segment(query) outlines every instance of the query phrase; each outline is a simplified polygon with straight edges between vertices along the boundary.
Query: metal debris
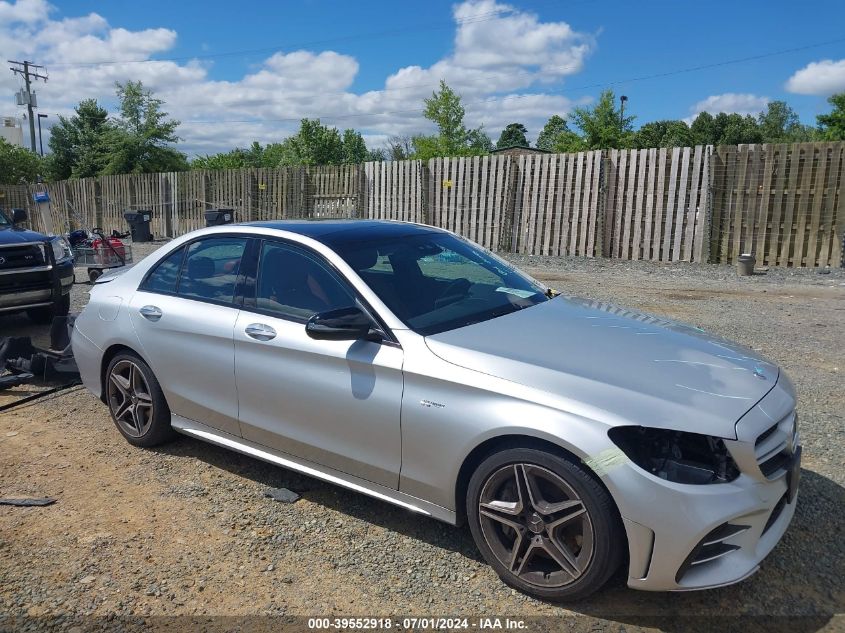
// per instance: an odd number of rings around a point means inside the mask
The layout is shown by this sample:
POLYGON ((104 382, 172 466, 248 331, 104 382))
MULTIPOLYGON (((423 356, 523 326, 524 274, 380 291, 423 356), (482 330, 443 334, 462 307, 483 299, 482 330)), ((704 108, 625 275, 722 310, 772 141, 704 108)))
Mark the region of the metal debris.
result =
POLYGON ((7 505, 23 507, 38 506, 46 506, 54 503, 58 500, 55 498, 43 497, 45 498, 0 498, 0 505, 7 505))
POLYGON ((300 497, 300 495, 286 488, 270 488, 264 491, 264 496, 284 503, 295 503, 300 497))

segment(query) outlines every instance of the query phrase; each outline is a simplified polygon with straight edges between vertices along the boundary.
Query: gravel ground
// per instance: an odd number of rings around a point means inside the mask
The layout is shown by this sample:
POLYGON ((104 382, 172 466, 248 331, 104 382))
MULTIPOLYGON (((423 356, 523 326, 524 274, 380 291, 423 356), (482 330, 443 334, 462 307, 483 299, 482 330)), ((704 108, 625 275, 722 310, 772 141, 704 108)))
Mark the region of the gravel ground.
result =
MULTIPOLYGON (((59 502, 43 509, 0 506, 0 630, 7 626, 143 629, 147 625, 185 629, 187 620, 164 620, 156 616, 310 616, 393 615, 556 617, 530 621, 532 629, 586 631, 691 630, 843 630, 845 605, 844 469, 845 273, 777 270, 741 279, 729 267, 719 266, 513 256, 514 262, 559 291, 608 301, 683 320, 761 350, 790 373, 799 393, 804 466, 799 506, 791 528, 757 574, 739 585, 705 592, 669 594, 635 592, 626 588, 620 572, 603 592, 586 601, 564 607, 531 599, 504 586, 481 560, 468 533, 369 498, 187 438, 155 450, 135 449, 121 439, 102 404, 80 388, 0 415, 0 496, 55 496, 59 502), (264 489, 281 485, 300 492, 304 497, 291 506, 262 497, 264 489)), ((241 630, 280 620, 195 620, 208 629, 241 630)), ((0 333, 46 336, 20 317, 0 317, 0 333)), ((87 285, 74 287, 73 305, 76 310, 87 301, 87 285)), ((135 256, 146 254, 150 247, 139 244, 135 256)))

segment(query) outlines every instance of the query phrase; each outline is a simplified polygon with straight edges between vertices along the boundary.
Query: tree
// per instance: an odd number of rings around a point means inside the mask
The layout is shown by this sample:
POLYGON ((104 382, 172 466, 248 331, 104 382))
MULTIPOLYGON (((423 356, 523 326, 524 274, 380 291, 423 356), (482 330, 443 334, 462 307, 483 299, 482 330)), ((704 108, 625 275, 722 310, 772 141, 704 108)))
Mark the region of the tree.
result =
POLYGON ((95 99, 87 99, 80 102, 75 109, 75 114, 68 118, 60 116, 57 124, 52 127, 49 145, 50 153, 45 160, 45 168, 49 179, 56 180, 95 176, 101 173, 107 162, 110 149, 108 141, 109 135, 114 125, 108 120, 108 112, 98 104, 95 99))
POLYGON ((571 132, 565 119, 558 115, 552 115, 547 122, 539 134, 536 143, 536 147, 543 150, 550 151, 554 150, 555 143, 558 138, 563 135, 571 132))
POLYGON ((691 126, 692 140, 693 144, 729 145, 758 143, 763 142, 763 135, 757 119, 750 115, 743 115, 736 113, 718 113, 715 117, 709 113, 703 112, 696 117, 691 126))
POLYGON ((186 156, 172 147, 179 139, 175 133, 180 121, 167 118, 168 114, 162 110, 163 101, 153 96, 152 92, 144 88, 142 82, 129 81, 124 84, 116 83, 116 93, 120 103, 119 108, 120 115, 108 136, 111 151, 103 173, 110 174, 133 173, 146 173, 183 170, 188 168, 186 156))
POLYGON ((434 92, 430 98, 424 100, 424 116, 438 126, 439 138, 439 144, 446 155, 454 155, 464 148, 467 140, 467 131, 463 122, 465 110, 461 103, 461 98, 447 85, 445 81, 441 79, 439 92, 434 92))
POLYGON ((737 113, 719 113, 715 118, 715 123, 718 134, 717 144, 722 145, 754 144, 762 142, 762 135, 756 119, 750 115, 743 116, 737 113))
POLYGON ((718 132, 714 117, 709 112, 700 112, 689 127, 692 135, 692 141, 694 145, 714 145, 718 144, 718 132))
POLYGON ((494 148, 492 140, 484 130, 482 125, 477 128, 472 129, 467 132, 467 154, 472 155, 481 155, 490 153, 494 148))
POLYGON ((364 162, 368 160, 369 154, 365 143, 361 134, 353 129, 348 129, 344 131, 342 139, 342 162, 345 164, 355 164, 364 162))
POLYGON ((511 123, 506 126, 501 133, 496 145, 496 149, 503 149, 511 147, 528 147, 528 142, 526 137, 527 129, 522 123, 511 123))
POLYGON ((463 122, 465 111, 461 103, 461 98, 441 79, 439 91, 433 92, 431 97, 425 100, 424 116, 438 126, 438 135, 419 135, 412 137, 413 158, 425 160, 438 156, 468 156, 488 153, 492 147, 492 143, 481 127, 468 131, 463 122))
POLYGON ((0 138, 0 184, 23 184, 36 182, 41 170, 42 162, 38 155, 24 148, 13 145, 0 138))
POLYGON ((635 134, 635 146, 639 148, 666 147, 682 147, 694 145, 692 132, 687 124, 680 120, 663 120, 644 124, 635 134))
POLYGON ((385 147, 385 160, 405 160, 411 157, 414 149, 412 136, 395 135, 388 138, 385 147))
POLYGON ((828 102, 833 108, 831 112, 826 114, 818 115, 817 119, 819 134, 822 139, 829 141, 845 140, 845 93, 835 94, 828 98, 828 102))
POLYGON ((771 101, 767 105, 765 110, 759 114, 757 120, 763 143, 782 143, 803 142, 812 140, 813 132, 812 128, 801 124, 797 113, 784 101, 771 101))
POLYGON ((322 125, 319 119, 305 119, 301 120, 300 128, 297 134, 286 139, 283 144, 289 150, 282 158, 282 164, 320 165, 339 164, 343 161, 343 143, 341 135, 336 128, 332 128, 322 125))
POLYGON ((612 90, 605 90, 601 95, 595 106, 591 108, 576 108, 573 112, 571 120, 581 132, 586 148, 593 149, 627 148, 633 144, 633 126, 634 116, 627 116, 623 117, 621 109, 617 109, 615 96, 612 90))

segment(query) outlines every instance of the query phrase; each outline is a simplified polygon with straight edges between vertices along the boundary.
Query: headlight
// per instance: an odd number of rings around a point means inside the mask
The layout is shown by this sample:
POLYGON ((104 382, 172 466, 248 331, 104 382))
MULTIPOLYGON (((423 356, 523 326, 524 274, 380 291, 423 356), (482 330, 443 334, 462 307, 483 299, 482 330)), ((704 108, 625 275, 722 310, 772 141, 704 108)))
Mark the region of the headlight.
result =
POLYGON ((636 465, 660 478, 679 483, 690 484, 709 484, 730 482, 738 477, 739 471, 721 438, 700 434, 637 426, 615 427, 609 431, 609 437, 636 465))
POLYGON ((51 239, 50 243, 52 248, 54 260, 56 264, 63 263, 72 258, 72 254, 71 247, 63 237, 59 236, 51 239))

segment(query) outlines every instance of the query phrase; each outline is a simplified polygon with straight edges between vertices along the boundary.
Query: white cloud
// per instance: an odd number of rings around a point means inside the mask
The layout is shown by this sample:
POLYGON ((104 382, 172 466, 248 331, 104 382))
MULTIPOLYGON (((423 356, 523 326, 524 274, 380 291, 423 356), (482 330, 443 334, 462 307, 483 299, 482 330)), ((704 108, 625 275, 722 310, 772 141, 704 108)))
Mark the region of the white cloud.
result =
MULTIPOLYGON (((171 115, 183 121, 178 133, 184 140, 180 148, 191 154, 213 152, 251 143, 277 141, 296 130, 299 118, 320 116, 328 124, 359 129, 370 142, 379 142, 391 134, 407 134, 430 130, 432 125, 421 116, 422 100, 430 95, 442 78, 463 97, 469 126, 483 125, 494 139, 505 124, 520 120, 535 135, 551 113, 566 114, 577 102, 555 93, 564 79, 581 71, 595 44, 594 36, 577 32, 566 22, 544 22, 535 14, 492 0, 468 0, 454 6, 455 33, 453 49, 432 65, 400 67, 386 77, 383 88, 358 94, 350 89, 360 68, 356 58, 329 50, 277 52, 236 80, 224 81, 213 78, 213 64, 206 61, 146 61, 163 56, 177 44, 177 32, 156 27, 135 31, 115 26, 96 13, 80 16, 57 16, 58 10, 43 0, 0 1, 0 47, 10 59, 35 59, 49 68, 49 83, 36 85, 42 113, 67 114, 80 99, 95 97, 107 106, 114 107, 114 82, 139 79, 164 100, 171 115)), ((12 94, 20 82, 8 73, 0 74, 0 93, 12 94)))
POLYGON ((713 114, 717 114, 721 112, 745 115, 756 115, 761 111, 765 109, 770 100, 768 97, 745 93, 725 93, 718 95, 712 95, 694 104, 690 109, 690 116, 683 120, 691 123, 699 113, 706 112, 713 114))
POLYGON ((829 59, 810 63, 793 74, 786 83, 786 89, 790 92, 801 94, 827 96, 845 90, 845 58, 837 61, 829 59))

